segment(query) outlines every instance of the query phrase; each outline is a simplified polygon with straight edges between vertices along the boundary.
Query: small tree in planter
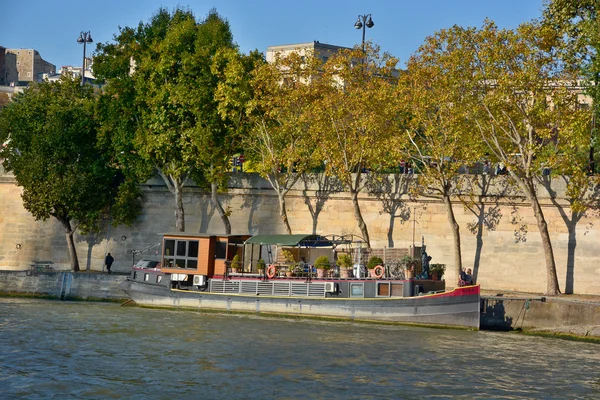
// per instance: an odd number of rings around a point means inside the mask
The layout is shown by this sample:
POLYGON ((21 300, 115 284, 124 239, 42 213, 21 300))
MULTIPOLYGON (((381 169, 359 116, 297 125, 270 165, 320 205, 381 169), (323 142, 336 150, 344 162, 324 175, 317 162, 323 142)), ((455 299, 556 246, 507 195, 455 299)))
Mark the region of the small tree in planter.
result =
POLYGON ((336 264, 340 267, 340 276, 343 278, 348 278, 350 277, 350 273, 352 269, 352 258, 349 254, 345 253, 341 253, 340 255, 339 253, 336 264))
POLYGON ((258 260, 257 265, 258 272, 261 273, 265 270, 266 266, 265 260, 261 258, 261 259, 258 260))
POLYGON ((319 256, 315 261, 315 267, 317 270, 318 277, 320 278, 324 277, 325 273, 325 271, 329 270, 331 266, 329 260, 327 256, 319 256))
POLYGON ((414 272, 415 260, 411 257, 407 255, 402 258, 400 262, 404 269, 405 273, 405 278, 408 279, 412 278, 414 276, 414 272))
POLYGON ((431 276, 433 280, 441 280, 445 272, 446 266, 445 264, 433 263, 435 264, 430 264, 429 269, 431 276))
POLYGON ((231 268, 232 272, 236 273, 240 272, 240 271, 242 267, 239 254, 235 254, 231 262, 231 268))
POLYGON ((374 268, 378 266, 383 266, 383 261, 380 257, 376 256, 373 256, 369 258, 367 265, 367 267, 370 273, 371 277, 375 276, 374 268))
POLYGON ((283 250, 282 252, 283 258, 284 256, 284 261, 287 267, 287 270, 286 275, 289 276, 293 276, 293 274, 297 268, 298 267, 298 263, 295 258, 291 251, 287 250, 283 250))

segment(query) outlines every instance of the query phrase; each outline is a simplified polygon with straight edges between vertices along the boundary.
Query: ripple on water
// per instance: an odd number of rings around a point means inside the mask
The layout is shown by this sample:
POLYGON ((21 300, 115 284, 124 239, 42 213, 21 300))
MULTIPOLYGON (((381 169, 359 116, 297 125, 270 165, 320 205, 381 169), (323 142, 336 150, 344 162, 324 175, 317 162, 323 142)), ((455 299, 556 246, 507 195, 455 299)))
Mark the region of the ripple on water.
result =
POLYGON ((490 332, 476 332, 332 322, 277 319, 121 307, 111 303, 104 304, 12 299, 0 300, 0 377, 2 398, 173 399, 221 398, 268 399, 330 398, 334 399, 393 398, 599 398, 600 384, 595 371, 600 360, 598 345, 490 332))

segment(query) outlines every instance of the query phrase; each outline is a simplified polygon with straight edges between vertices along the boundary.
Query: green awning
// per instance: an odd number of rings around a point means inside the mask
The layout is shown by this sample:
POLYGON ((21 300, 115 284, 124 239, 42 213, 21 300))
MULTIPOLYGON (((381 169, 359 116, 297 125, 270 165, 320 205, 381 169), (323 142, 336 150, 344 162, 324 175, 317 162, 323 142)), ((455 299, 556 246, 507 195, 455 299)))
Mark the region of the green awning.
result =
POLYGON ((276 234, 274 235, 257 235, 250 238, 245 241, 244 245, 251 244, 270 245, 289 246, 312 247, 329 247, 333 246, 332 242, 324 236, 317 235, 299 234, 288 235, 284 234, 276 234))

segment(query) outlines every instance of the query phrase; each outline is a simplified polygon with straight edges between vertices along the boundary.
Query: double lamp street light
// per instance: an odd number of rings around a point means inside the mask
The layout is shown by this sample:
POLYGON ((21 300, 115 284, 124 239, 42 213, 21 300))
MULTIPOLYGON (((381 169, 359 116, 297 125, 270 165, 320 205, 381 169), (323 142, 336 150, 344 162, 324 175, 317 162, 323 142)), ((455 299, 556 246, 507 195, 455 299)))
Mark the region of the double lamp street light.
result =
POLYGON ((83 87, 85 74, 86 56, 86 43, 92 43, 93 41, 89 30, 86 32, 82 32, 81 31, 80 36, 77 40, 78 43, 83 43, 83 60, 81 78, 81 84, 83 87))
POLYGON ((356 29, 361 29, 362 27, 362 47, 363 53, 365 50, 365 31, 367 27, 371 29, 374 25, 374 22, 372 21, 371 14, 367 14, 363 15, 359 15, 357 20, 355 24, 354 25, 356 29))

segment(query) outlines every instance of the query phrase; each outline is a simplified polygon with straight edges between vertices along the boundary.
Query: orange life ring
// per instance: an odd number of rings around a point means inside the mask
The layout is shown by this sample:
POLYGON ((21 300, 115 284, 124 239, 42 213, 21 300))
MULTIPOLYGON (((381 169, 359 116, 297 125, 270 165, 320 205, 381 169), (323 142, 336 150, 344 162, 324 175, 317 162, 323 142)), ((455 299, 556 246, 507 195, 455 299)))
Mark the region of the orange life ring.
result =
POLYGON ((383 277, 384 273, 384 267, 380 265, 378 265, 373 269, 374 277, 378 279, 383 277))
POLYGON ((269 279, 273 278, 275 276, 276 272, 276 266, 272 264, 266 269, 266 274, 269 279))

